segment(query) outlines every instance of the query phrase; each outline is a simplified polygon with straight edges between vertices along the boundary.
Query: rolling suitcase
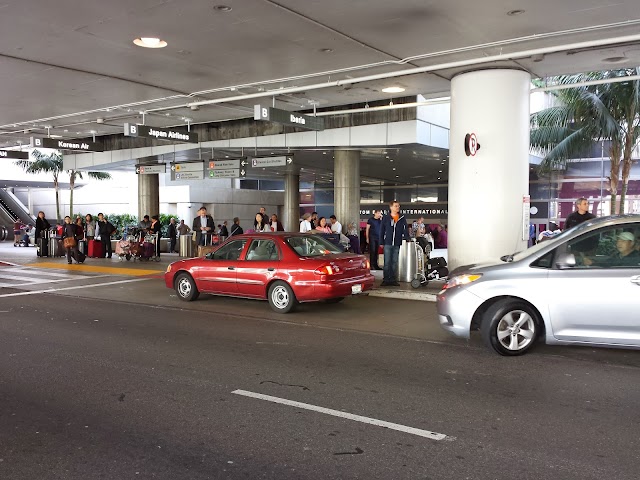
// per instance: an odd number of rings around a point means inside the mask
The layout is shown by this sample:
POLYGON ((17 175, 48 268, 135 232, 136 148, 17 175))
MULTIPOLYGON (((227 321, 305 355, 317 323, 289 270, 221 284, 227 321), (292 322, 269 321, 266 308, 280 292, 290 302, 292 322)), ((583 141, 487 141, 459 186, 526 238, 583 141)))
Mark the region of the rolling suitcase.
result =
POLYGON ((140 255, 142 259, 148 259, 154 256, 155 254, 155 246, 153 243, 144 241, 141 246, 141 255, 140 255))
POLYGON ((78 263, 82 263, 86 260, 86 256, 82 251, 78 250, 77 253, 73 252, 73 256, 78 263))
POLYGON ((88 252, 88 248, 87 241, 85 240, 79 240, 78 243, 78 250, 86 256, 88 252))
POLYGON ((60 257, 64 256, 66 252, 61 239, 56 237, 51 237, 49 240, 49 257, 60 257))
POLYGON ((46 238, 38 238, 37 241, 37 256, 40 257, 47 257, 49 256, 49 252, 48 239, 46 238))
POLYGON ((94 258, 102 258, 104 255, 102 242, 98 240, 90 240, 88 243, 88 256, 94 258))

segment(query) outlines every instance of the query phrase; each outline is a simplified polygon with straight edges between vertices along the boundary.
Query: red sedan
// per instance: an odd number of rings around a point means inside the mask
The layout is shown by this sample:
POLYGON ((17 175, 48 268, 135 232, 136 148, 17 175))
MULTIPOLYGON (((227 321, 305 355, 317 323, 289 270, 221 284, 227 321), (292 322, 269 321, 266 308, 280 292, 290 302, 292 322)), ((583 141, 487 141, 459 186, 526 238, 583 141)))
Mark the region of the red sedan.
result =
POLYGON ((182 260, 169 265, 165 277, 166 286, 175 290, 179 298, 185 301, 193 301, 202 293, 268 300, 271 307, 276 312, 287 313, 293 310, 298 303, 324 300, 330 303, 336 303, 351 295, 361 294, 371 289, 375 283, 368 260, 363 256, 345 252, 318 234, 278 233, 259 233, 233 236, 214 251, 203 257, 182 260))

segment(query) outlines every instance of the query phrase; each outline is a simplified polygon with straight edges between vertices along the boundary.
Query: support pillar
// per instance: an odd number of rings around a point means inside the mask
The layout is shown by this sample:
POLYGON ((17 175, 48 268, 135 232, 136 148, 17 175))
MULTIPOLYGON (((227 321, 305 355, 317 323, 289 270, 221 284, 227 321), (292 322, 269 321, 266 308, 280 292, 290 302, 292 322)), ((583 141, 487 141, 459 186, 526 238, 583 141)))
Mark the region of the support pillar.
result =
POLYGON ((499 261, 500 256, 523 250, 528 246, 523 236, 523 196, 528 195, 529 149, 529 120, 530 74, 519 70, 494 69, 466 73, 454 77, 451 84, 451 115, 449 176, 448 255, 450 268, 486 261, 499 261), (477 140, 481 147, 473 157, 465 154, 465 135, 476 133, 477 140))
POLYGON ((350 222, 354 222, 359 226, 360 212, 360 160, 361 152, 352 150, 335 150, 334 155, 334 213, 343 227, 343 233, 346 233, 347 227, 350 222))
POLYGON ((284 207, 283 226, 286 232, 295 232, 299 231, 300 208, 300 190, 299 186, 300 182, 300 175, 296 172, 286 172, 284 179, 284 207))
POLYGON ((149 216, 160 213, 159 198, 159 178, 158 174, 138 174, 138 219, 141 220, 144 215, 149 215, 149 216))

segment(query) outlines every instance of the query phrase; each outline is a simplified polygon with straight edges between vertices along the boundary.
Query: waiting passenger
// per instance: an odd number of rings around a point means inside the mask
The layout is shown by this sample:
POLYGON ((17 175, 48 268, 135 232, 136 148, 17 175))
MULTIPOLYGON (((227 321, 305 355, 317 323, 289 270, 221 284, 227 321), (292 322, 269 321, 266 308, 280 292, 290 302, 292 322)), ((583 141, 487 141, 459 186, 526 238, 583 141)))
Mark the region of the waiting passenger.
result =
POLYGON ((270 225, 272 231, 276 232, 280 231, 284 231, 284 228, 282 224, 278 219, 278 215, 274 214, 271 217, 271 221, 270 225))
POLYGON ((265 218, 261 213, 257 213, 255 218, 254 227, 255 232, 271 232, 271 229, 268 223, 266 223, 265 218))
POLYGON ((322 233, 327 233, 331 234, 332 233, 331 229, 327 224, 326 218, 324 217, 320 217, 318 221, 318 225, 316 226, 315 230, 322 233))
POLYGON ((302 220, 300 224, 300 233, 306 233, 311 231, 312 229, 311 223, 310 221, 312 214, 311 214, 307 212, 303 214, 302 220))
POLYGON ((240 222, 239 217, 234 217, 233 222, 234 222, 231 228, 230 235, 231 236, 237 235, 241 235, 244 233, 242 227, 240 226, 240 222))

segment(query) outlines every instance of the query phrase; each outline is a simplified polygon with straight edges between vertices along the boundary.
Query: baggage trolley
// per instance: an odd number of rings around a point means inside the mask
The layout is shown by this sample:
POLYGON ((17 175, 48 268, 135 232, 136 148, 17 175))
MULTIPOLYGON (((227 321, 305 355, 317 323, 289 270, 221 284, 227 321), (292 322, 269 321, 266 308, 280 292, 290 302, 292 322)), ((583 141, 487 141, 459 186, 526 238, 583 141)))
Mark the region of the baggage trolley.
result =
POLYGON ((416 251, 416 273, 414 278, 411 282, 411 286, 414 288, 418 288, 421 286, 426 286, 429 282, 429 278, 427 274, 428 262, 429 258, 420 244, 416 241, 417 242, 412 242, 416 251))
POLYGON ((159 240, 160 242, 159 234, 151 234, 149 233, 144 236, 144 241, 141 243, 140 258, 142 260, 152 261, 151 260, 159 262, 160 258, 157 253, 157 247, 159 240))

